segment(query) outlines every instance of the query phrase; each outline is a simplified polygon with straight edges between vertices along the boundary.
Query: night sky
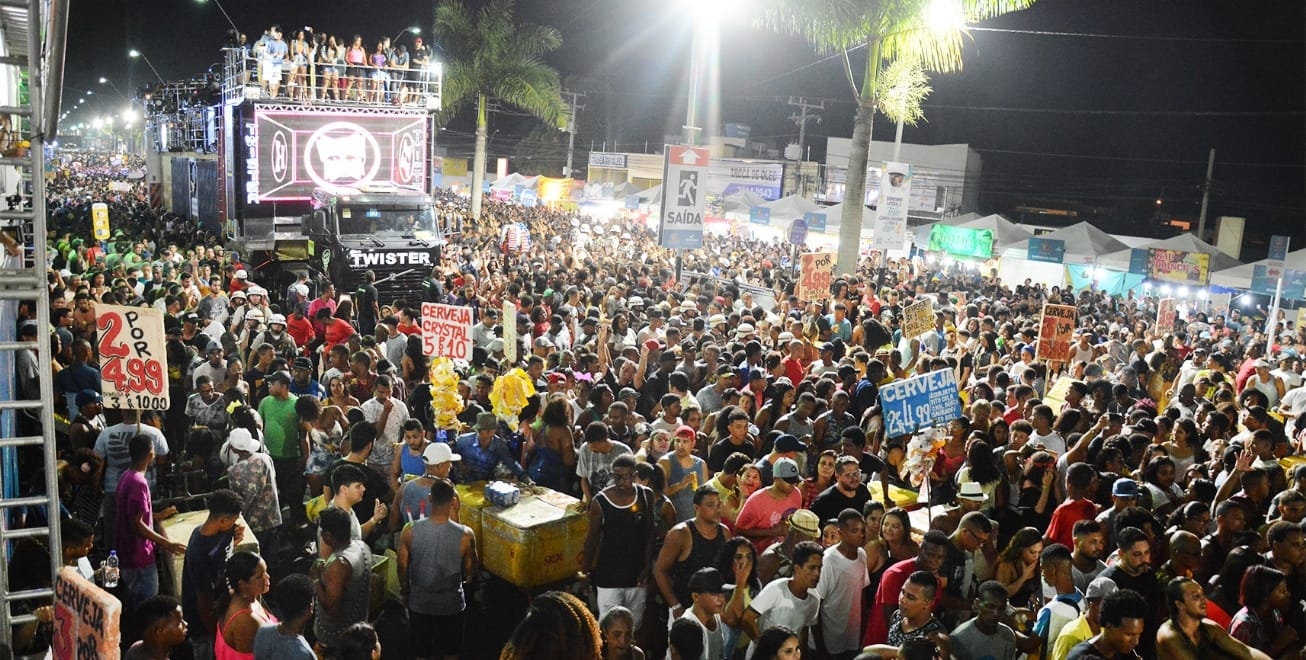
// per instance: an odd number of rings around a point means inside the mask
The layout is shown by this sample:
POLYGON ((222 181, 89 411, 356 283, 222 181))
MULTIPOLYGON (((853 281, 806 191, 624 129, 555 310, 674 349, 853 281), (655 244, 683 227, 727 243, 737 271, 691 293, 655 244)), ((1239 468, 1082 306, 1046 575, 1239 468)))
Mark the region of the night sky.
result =
MULTIPOLYGON (((1018 217, 1017 206, 1073 207, 1110 232, 1143 233, 1154 217, 1197 219, 1208 149, 1217 149, 1209 227, 1220 214, 1248 217, 1244 261, 1263 258, 1269 233, 1290 233, 1294 248, 1306 246, 1306 4, 1298 0, 1235 1, 1040 0, 1032 9, 975 26, 961 73, 932 76, 925 123, 905 130, 904 141, 928 144, 969 143, 985 159, 980 210, 1018 217)), ((553 25, 563 33, 564 47, 549 58, 571 89, 588 93, 579 121, 577 164, 589 148, 639 151, 678 131, 684 116, 689 23, 670 0, 527 0, 519 3, 521 18, 553 25)), ((95 88, 98 96, 69 122, 121 107, 121 98, 96 80, 107 75, 123 93, 154 79, 147 65, 126 58, 128 48, 140 48, 167 79, 183 78, 202 73, 221 58, 217 50, 229 26, 216 5, 188 0, 74 0, 71 6, 66 99, 95 88)), ((721 120, 749 124, 755 137, 797 141, 786 99, 793 94, 826 101, 822 124, 807 126, 813 160, 824 158, 824 136, 850 136, 853 107, 838 57, 824 61, 804 41, 761 29, 745 15, 725 22, 721 58, 721 120)), ((340 35, 362 34, 368 43, 414 24, 429 29, 434 4, 419 0, 309 2, 305 0, 225 0, 222 4, 253 42, 268 24, 278 21, 287 32, 305 24, 340 35)), ((492 118, 490 156, 505 156, 538 123, 507 110, 492 118)), ((451 155, 471 155, 470 113, 462 113, 440 137, 451 155)), ((894 127, 880 118, 873 137, 891 141, 894 127)), ((854 67, 864 66, 864 52, 853 53, 854 67)))

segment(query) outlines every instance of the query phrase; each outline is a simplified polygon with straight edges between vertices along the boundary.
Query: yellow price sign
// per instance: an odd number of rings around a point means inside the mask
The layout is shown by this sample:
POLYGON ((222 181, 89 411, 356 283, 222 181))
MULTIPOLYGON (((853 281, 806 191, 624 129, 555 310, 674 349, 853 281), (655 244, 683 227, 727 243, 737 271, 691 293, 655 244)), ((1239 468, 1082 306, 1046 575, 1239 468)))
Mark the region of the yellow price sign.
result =
POLYGON ((96 241, 106 241, 111 238, 109 216, 107 204, 101 202, 92 204, 92 217, 93 235, 96 241))

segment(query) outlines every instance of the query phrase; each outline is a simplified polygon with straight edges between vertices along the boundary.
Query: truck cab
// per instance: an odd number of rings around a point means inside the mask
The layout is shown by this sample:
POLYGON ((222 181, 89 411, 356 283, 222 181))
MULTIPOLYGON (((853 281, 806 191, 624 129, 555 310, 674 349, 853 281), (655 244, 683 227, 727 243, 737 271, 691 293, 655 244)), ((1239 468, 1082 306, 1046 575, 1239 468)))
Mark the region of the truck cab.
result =
POLYGON ((308 238, 321 269, 341 291, 353 293, 363 281, 364 271, 371 270, 377 275, 376 286, 383 302, 411 297, 439 260, 445 236, 436 222, 435 206, 431 197, 423 192, 389 185, 355 188, 314 189, 312 202, 313 210, 303 218, 303 235, 308 238))

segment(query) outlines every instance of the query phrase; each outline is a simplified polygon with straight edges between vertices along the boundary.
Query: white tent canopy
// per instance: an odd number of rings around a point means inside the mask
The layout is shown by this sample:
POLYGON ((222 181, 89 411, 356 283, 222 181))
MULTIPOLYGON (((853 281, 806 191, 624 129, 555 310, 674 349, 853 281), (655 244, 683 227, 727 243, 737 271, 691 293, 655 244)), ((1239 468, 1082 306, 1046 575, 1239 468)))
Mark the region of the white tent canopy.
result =
MULTIPOLYGON (((844 211, 844 203, 839 203, 819 210, 827 216, 827 227, 825 233, 838 235, 841 227, 841 221, 844 211)), ((863 207, 860 236, 869 238, 872 234, 877 213, 868 207, 863 207)))
MULTIPOLYGON (((813 202, 799 195, 792 195, 761 205, 771 209, 771 219, 773 223, 779 220, 789 220, 802 218, 805 213, 812 212, 823 212, 822 208, 813 202)), ((827 222, 831 219, 826 210, 827 214, 827 222)))
POLYGON ((739 213, 747 215, 752 207, 765 205, 767 200, 749 189, 745 189, 725 197, 724 202, 725 211, 739 213))
POLYGON ((516 185, 522 185, 529 189, 535 189, 539 177, 528 177, 515 172, 503 177, 495 180, 491 186, 491 190, 515 190, 516 185))
MULTIPOLYGON (((1238 265, 1233 267, 1216 271, 1212 262, 1211 284, 1230 288, 1245 289, 1250 289, 1255 266, 1268 266, 1269 259, 1264 259, 1256 262, 1238 265)), ((1306 270, 1306 248, 1288 252, 1285 261, 1285 268, 1295 270, 1306 270)))
MULTIPOLYGON (((1128 246, 1100 229, 1086 222, 1080 222, 1037 237, 1043 239, 1053 239, 1065 241, 1065 263, 1092 263, 1101 257, 1122 250, 1127 250, 1128 246)), ((1015 258, 1024 259, 1028 253, 1029 241, 1025 240, 1009 245, 1003 252, 1004 258, 1015 258)), ((1126 257, 1126 270, 1128 265, 1128 258, 1126 257)))
MULTIPOLYGON (((1137 247, 1137 249, 1165 249, 1201 253, 1209 255, 1209 271, 1213 273, 1230 269, 1240 265, 1239 261, 1222 252, 1214 246, 1200 240, 1193 233, 1185 233, 1162 240, 1154 241, 1137 247)), ((1098 265, 1121 271, 1128 271, 1132 249, 1127 248, 1099 257, 1098 265)), ((1251 274, 1250 269, 1247 274, 1249 284, 1251 274)))

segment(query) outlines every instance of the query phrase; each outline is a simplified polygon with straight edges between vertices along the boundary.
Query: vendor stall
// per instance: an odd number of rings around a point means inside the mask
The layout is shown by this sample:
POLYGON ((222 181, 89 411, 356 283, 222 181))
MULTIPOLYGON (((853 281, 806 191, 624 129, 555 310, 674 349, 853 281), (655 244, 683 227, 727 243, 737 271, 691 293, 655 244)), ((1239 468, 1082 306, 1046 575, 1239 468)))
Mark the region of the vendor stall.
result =
POLYGON ((576 574, 588 529, 589 521, 580 500, 559 492, 539 487, 522 491, 520 502, 510 507, 491 506, 484 497, 485 482, 456 486, 461 501, 460 521, 471 528, 476 538, 482 566, 492 574, 515 586, 525 589, 567 580, 576 574))

